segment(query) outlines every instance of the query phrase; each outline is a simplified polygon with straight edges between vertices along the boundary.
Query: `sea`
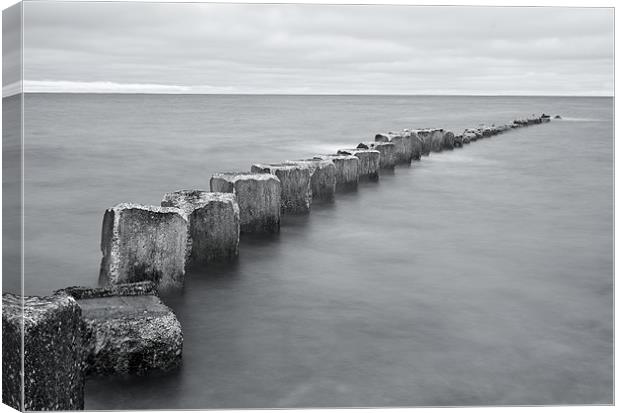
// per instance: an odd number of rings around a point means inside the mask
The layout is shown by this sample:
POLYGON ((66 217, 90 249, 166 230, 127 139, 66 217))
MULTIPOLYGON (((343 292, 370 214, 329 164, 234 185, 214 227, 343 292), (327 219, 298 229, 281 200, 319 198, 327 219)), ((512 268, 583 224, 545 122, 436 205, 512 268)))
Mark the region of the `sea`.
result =
MULTIPOLYGON (((443 127, 458 133, 465 128, 504 123, 543 112, 563 118, 540 125, 514 130, 449 151, 440 152, 381 174, 379 182, 365 182, 355 191, 338 194, 334 202, 313 205, 310 215, 284 218, 279 235, 241 240, 239 260, 234 263, 200 268, 188 272, 184 291, 163 298, 180 320, 184 337, 183 364, 175 372, 144 377, 88 379, 86 390, 86 409, 144 409, 449 406, 613 404, 613 97, 186 95, 72 94, 27 94, 23 96, 24 159, 24 288, 27 295, 46 295, 69 285, 96 286, 101 257, 100 236, 104 210, 124 201, 158 206, 165 192, 183 189, 208 189, 211 174, 224 171, 248 171, 253 163, 289 160, 330 153, 372 140, 376 133, 407 128, 443 127)), ((19 97, 3 99, 5 119, 19 112, 19 97)), ((17 188, 16 177, 5 171, 4 187, 17 188)), ((20 151, 5 151, 5 165, 12 165, 20 151)), ((8 280, 3 291, 18 288, 8 280)))

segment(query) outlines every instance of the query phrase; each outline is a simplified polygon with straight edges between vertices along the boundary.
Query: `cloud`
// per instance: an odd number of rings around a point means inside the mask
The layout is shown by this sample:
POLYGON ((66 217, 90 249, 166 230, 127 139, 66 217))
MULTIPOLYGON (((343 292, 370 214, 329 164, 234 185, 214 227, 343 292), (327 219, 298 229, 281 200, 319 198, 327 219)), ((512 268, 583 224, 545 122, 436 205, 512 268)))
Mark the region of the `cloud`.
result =
POLYGON ((208 93, 217 94, 233 93, 238 92, 230 88, 220 87, 216 87, 205 85, 191 86, 136 83, 122 83, 98 81, 94 82, 42 80, 26 80, 23 85, 24 89, 24 93, 61 93, 65 92, 78 93, 129 93, 133 94, 146 93, 181 94, 204 94, 208 93))
POLYGON ((153 93, 246 93, 349 93, 416 94, 429 92, 467 94, 613 94, 613 9, 383 6, 353 6, 282 4, 131 3, 27 2, 25 6, 25 76, 31 89, 42 88, 71 91, 114 90, 149 90, 153 93))
POLYGON ((42 92, 42 93, 71 91, 77 93, 83 92, 98 93, 186 93, 189 89, 183 86, 171 85, 145 84, 105 82, 101 81, 95 82, 65 81, 51 81, 45 80, 41 81, 33 80, 26 80, 24 83, 24 93, 35 92, 42 92))

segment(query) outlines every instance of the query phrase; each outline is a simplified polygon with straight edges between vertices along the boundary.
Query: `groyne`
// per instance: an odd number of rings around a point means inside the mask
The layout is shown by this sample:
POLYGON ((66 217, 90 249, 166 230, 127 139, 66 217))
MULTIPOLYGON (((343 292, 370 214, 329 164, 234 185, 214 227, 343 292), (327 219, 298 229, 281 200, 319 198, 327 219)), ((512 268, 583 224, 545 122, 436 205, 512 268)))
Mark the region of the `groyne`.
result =
POLYGON ((210 188, 212 192, 222 192, 234 194, 238 203, 240 220, 240 233, 274 233, 279 231, 280 225, 281 191, 281 181, 275 175, 246 172, 233 172, 229 173, 218 173, 213 175, 210 180, 210 188))
POLYGON ((105 211, 102 224, 99 287, 67 287, 45 297, 23 297, 3 293, 3 401, 19 410, 78 410, 84 408, 84 383, 89 377, 103 375, 115 376, 144 375, 154 371, 169 371, 177 368, 182 361, 183 339, 181 325, 173 312, 158 296, 164 291, 183 289, 187 268, 194 265, 209 267, 211 263, 232 261, 240 254, 239 243, 243 236, 279 233, 282 214, 310 214, 313 202, 337 200, 338 192, 356 190, 360 181, 378 181, 383 173, 390 173, 398 165, 406 166, 434 153, 462 148, 474 142, 516 129, 549 122, 551 118, 545 114, 516 120, 511 123, 466 129, 459 133, 441 128, 411 129, 378 133, 355 148, 337 150, 333 153, 277 163, 256 163, 247 171, 217 173, 210 177, 209 190, 181 190, 164 194, 160 206, 121 203, 105 211), (25 353, 22 371, 22 333, 25 353), (26 396, 22 403, 21 390, 26 396))
POLYGON ((202 191, 198 190, 182 190, 165 194, 161 203, 161 207, 175 207, 181 209, 188 222, 186 257, 186 267, 193 265, 206 265, 213 262, 234 260, 239 254, 240 214, 238 203, 235 195, 231 193, 202 191))
POLYGON ((102 288, 71 287, 58 291, 72 297, 80 308, 84 327, 82 338, 84 349, 84 376, 107 375, 127 376, 132 375, 145 375, 152 371, 168 371, 180 366, 183 341, 181 326, 171 309, 162 303, 152 282, 148 281, 128 284, 123 284, 102 288))

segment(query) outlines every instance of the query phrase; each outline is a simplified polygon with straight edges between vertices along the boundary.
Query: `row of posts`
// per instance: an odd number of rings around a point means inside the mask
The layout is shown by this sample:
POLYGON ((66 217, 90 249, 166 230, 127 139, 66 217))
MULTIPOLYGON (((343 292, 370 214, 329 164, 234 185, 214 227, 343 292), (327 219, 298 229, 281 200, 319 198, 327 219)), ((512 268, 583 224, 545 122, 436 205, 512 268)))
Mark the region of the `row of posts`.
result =
POLYGON ((100 288, 68 287, 44 297, 24 297, 7 293, 3 294, 3 381, 3 402, 19 410, 78 410, 84 408, 84 384, 87 377, 101 375, 127 376, 147 374, 152 371, 168 371, 178 368, 182 360, 183 338, 181 326, 173 311, 160 300, 159 293, 183 287, 186 270, 193 266, 207 266, 211 263, 234 260, 238 257, 240 236, 278 233, 282 214, 309 214, 312 203, 333 201, 338 192, 356 189, 360 181, 378 181, 382 170, 392 169, 399 164, 408 164, 434 152, 453 149, 512 129, 549 121, 549 116, 543 115, 515 121, 508 125, 468 129, 457 135, 444 129, 421 129, 377 134, 372 142, 362 142, 354 148, 341 149, 331 154, 273 164, 253 164, 248 172, 215 173, 210 180, 210 191, 185 190, 164 194, 160 207, 123 203, 105 211, 101 239, 102 257, 99 278, 100 288))
POLYGON ((467 129, 459 135, 443 129, 408 130, 376 134, 373 142, 362 142, 354 148, 342 149, 333 154, 319 155, 309 158, 270 164, 257 163, 251 166, 250 171, 215 173, 210 180, 210 191, 198 190, 183 190, 165 194, 160 206, 149 206, 127 203, 118 204, 104 213, 101 246, 103 257, 100 270, 99 283, 103 285, 142 281, 153 281, 161 291, 183 287, 186 268, 207 265, 212 262, 235 259, 239 253, 239 238, 245 234, 275 233, 279 231, 281 215, 309 214, 312 203, 318 201, 332 201, 339 191, 355 189, 361 180, 379 180, 381 170, 392 169, 399 164, 408 164, 432 153, 451 150, 482 138, 505 132, 511 129, 547 121, 549 117, 533 117, 506 125, 467 129))

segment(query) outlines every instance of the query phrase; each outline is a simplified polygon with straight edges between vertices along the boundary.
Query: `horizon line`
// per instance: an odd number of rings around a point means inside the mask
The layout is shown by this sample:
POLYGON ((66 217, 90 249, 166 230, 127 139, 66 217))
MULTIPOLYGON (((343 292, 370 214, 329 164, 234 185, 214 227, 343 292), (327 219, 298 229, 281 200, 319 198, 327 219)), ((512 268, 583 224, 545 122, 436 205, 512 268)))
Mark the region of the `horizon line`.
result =
POLYGON ((461 94, 447 93, 437 93, 433 94, 429 93, 280 93, 276 92, 270 93, 254 93, 250 92, 242 93, 201 93, 161 92, 117 92, 71 91, 22 91, 12 94, 4 95, 3 99, 18 95, 49 94, 112 95, 169 95, 184 96, 188 95, 205 96, 384 96, 388 97, 393 96, 405 96, 410 97, 414 96, 425 97, 445 96, 446 97, 577 97, 608 98, 615 98, 614 94, 609 95, 601 94, 515 94, 508 93, 506 94, 465 93, 461 94))

